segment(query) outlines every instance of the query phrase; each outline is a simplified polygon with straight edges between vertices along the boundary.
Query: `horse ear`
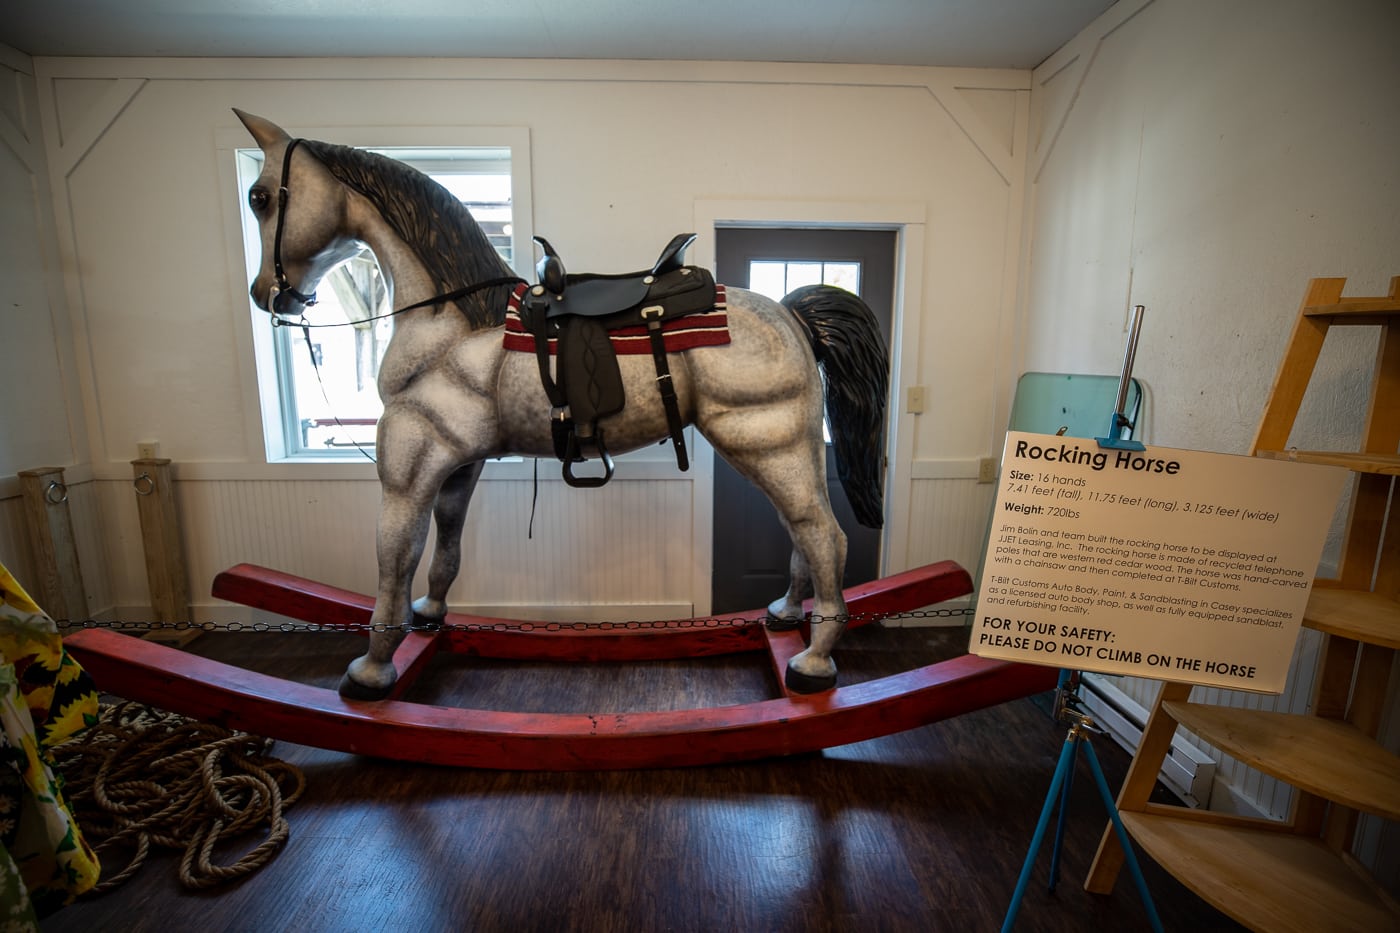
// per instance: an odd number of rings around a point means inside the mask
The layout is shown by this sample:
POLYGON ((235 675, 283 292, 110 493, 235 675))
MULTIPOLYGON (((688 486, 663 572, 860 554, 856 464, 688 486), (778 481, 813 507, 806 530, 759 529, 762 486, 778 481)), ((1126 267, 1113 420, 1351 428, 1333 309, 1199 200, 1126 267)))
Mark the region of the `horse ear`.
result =
POLYGON ((267 150, 276 144, 288 141, 291 137, 280 127, 264 118, 248 113, 237 108, 231 108, 261 148, 267 150))

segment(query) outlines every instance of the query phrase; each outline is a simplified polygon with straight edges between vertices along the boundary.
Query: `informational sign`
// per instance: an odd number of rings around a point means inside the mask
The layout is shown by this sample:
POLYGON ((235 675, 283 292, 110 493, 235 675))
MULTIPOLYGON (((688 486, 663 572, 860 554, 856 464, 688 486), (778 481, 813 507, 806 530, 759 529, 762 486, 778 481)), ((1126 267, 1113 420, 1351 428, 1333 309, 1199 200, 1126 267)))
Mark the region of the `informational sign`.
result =
POLYGON ((1155 447, 1140 451, 1102 447, 1094 440, 1012 432, 1007 438, 969 650, 980 656, 1276 694, 1282 691, 1318 562, 1348 472, 1336 467, 1155 447))

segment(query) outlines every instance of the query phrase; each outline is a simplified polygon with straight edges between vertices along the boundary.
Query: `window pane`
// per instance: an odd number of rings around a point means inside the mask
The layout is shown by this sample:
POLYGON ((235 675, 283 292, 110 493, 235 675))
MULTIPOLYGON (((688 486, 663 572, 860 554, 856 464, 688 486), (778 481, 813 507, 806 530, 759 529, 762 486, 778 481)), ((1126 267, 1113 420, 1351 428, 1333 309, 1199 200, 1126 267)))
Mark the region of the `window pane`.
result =
POLYGON ((751 261, 750 266, 750 289, 779 302, 786 293, 785 287, 786 279, 786 263, 781 261, 751 261))
POLYGON ((512 262, 511 221, 512 217, 511 176, 507 174, 431 174, 431 177, 464 203, 497 250, 508 263, 512 262))
POLYGON ((786 294, 805 285, 823 284, 823 262, 788 262, 787 267, 786 294))
POLYGON ((823 284, 836 286, 858 295, 860 294, 860 275, 861 267, 859 262, 829 262, 824 264, 823 279, 823 284))
POLYGON ((330 452, 359 444, 373 448, 375 425, 382 412, 375 381, 382 354, 393 331, 390 320, 368 320, 388 312, 387 295, 377 262, 366 252, 331 271, 319 289, 315 321, 326 324, 345 322, 348 326, 313 328, 308 333, 289 327, 286 349, 292 363, 295 407, 290 427, 299 431, 294 447, 317 452, 330 452))
MULTIPOLYGON (((860 294, 861 263, 857 262, 783 261, 755 261, 750 261, 750 289, 778 301, 794 290, 805 285, 824 284, 839 287, 858 295, 860 294)), ((829 428, 824 419, 823 431, 825 442, 831 443, 829 428)))

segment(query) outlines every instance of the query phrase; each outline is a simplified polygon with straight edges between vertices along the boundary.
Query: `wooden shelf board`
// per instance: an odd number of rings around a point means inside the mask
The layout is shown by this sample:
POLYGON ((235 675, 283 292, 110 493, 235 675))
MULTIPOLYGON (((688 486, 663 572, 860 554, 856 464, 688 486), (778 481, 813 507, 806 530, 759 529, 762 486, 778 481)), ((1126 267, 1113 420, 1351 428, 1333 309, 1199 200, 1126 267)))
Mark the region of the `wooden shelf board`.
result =
POLYGON ((1326 304, 1305 306, 1301 311, 1305 316, 1315 318, 1325 318, 1335 324, 1383 324, 1400 314, 1400 301, 1392 297, 1344 299, 1332 304, 1326 304))
POLYGON ((1303 624, 1312 629, 1366 643, 1400 650, 1400 603, 1381 594, 1347 589, 1314 587, 1310 595, 1303 624))
POLYGON ((1314 838, 1181 821, 1170 817, 1125 811, 1120 816, 1134 839, 1149 855, 1192 890, 1233 919, 1253 929, 1310 933, 1320 930, 1393 930, 1400 926, 1400 915, 1390 908, 1372 884, 1347 867, 1340 857, 1314 838))
POLYGON ((1346 722, 1311 716, 1168 701, 1162 706, 1176 722, 1248 765, 1310 793, 1391 820, 1400 820, 1400 758, 1346 722))
POLYGON ((1255 455, 1262 458, 1339 466, 1357 472, 1396 476, 1400 474, 1400 455, 1390 455, 1379 453, 1366 453, 1287 449, 1289 450, 1258 450, 1255 455))

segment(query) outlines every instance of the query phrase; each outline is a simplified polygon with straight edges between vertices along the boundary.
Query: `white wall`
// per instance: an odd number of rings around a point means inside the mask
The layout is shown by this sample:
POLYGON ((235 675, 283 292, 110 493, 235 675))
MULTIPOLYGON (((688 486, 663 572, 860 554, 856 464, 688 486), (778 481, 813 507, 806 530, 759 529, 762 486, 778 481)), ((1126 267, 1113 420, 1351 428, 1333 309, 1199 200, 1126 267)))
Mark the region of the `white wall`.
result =
MULTIPOLYGON (((1251 440, 1308 277, 1348 276, 1353 294, 1385 294, 1390 275, 1400 274, 1400 199, 1395 156, 1400 137, 1400 65, 1387 37, 1400 22, 1400 7, 1388 0, 1230 0, 1121 0, 1099 23, 1034 71, 1031 245, 1024 311, 1025 367, 1116 372, 1121 360, 1127 309, 1137 302, 1147 307, 1135 372, 1152 386, 1156 402, 1148 427, 1151 442, 1225 452, 1245 452, 1251 440)), ((1354 372, 1356 359, 1370 361, 1369 348, 1354 339, 1329 357, 1324 417, 1306 421, 1305 431, 1343 433, 1333 417, 1363 403, 1364 374, 1354 372)), ((1355 442, 1354 432, 1329 442, 1355 442)))
MULTIPOLYGON (((72 331, 66 304, 33 64, 29 58, 0 45, 0 203, 4 221, 0 226, 0 560, 38 596, 37 571, 25 527, 16 474, 22 470, 62 466, 69 495, 68 507, 75 520, 92 530, 101 524, 88 456, 88 445, 72 331)), ((81 534, 77 550, 91 610, 102 606, 108 586, 98 533, 81 534)))
MULTIPOLYGON (((890 571, 951 557, 975 569, 989 500, 975 482, 977 458, 991 453, 1006 403, 998 390, 1011 366, 1007 340, 1016 296, 1029 96, 1027 73, 881 67, 619 62, 38 59, 33 66, 58 254, 57 325, 0 347, 3 360, 29 361, 52 345, 72 357, 75 377, 57 385, 57 402, 77 413, 78 436, 71 446, 43 454, 90 471, 102 527, 79 531, 96 537, 108 583, 95 608, 138 615, 148 605, 129 464, 138 441, 155 439, 172 460, 197 616, 228 618, 207 596, 212 575, 238 560, 261 563, 362 591, 372 591, 376 485, 368 463, 317 466, 265 464, 252 397, 251 319, 232 218, 241 197, 216 142, 241 131, 231 106, 268 116, 297 134, 318 127, 523 126, 530 132, 535 231, 550 238, 575 270, 619 271, 648 264, 672 233, 689 229, 716 204, 759 205, 775 220, 820 216, 894 218, 904 227, 901 386, 924 384, 932 401, 925 415, 900 417, 885 564, 890 571), (933 503, 936 513, 909 519, 915 501, 933 503)), ((708 605, 709 478, 704 457, 689 475, 657 463, 628 468, 601 494, 567 491, 546 463, 534 539, 527 539, 528 471, 501 471, 479 491, 467 535, 475 566, 449 597, 456 606, 571 614, 688 614, 708 605), (635 560, 635 576, 609 575, 570 557, 587 537, 605 532, 635 560), (564 563, 549 575, 519 570, 564 563)), ((40 263, 15 263, 34 288, 40 263)), ((5 465, 24 469, 35 452, 5 465)))
MULTIPOLYGON (((1400 59, 1395 53, 1400 7, 1391 0, 1122 0, 1034 73, 1022 359, 1026 369, 1116 372, 1121 363, 1127 311, 1133 303, 1147 306, 1134 372, 1152 391, 1145 438, 1149 443, 1232 453, 1248 449, 1309 277, 1346 276, 1349 295, 1383 295, 1400 268, 1400 59)), ((1375 334, 1340 333, 1330 339, 1292 442, 1306 448, 1355 449, 1375 352, 1375 334)), ((1287 789, 1227 759, 1219 771, 1225 782, 1219 806, 1236 802, 1279 816, 1288 806, 1287 789)), ((1302 712, 1310 694, 1318 637, 1305 631, 1286 694, 1276 699, 1205 691, 1207 700, 1302 712)), ((1123 689, 1150 707, 1156 684, 1126 680, 1123 689)), ((1390 744, 1400 747, 1400 722, 1390 723, 1390 744)))

